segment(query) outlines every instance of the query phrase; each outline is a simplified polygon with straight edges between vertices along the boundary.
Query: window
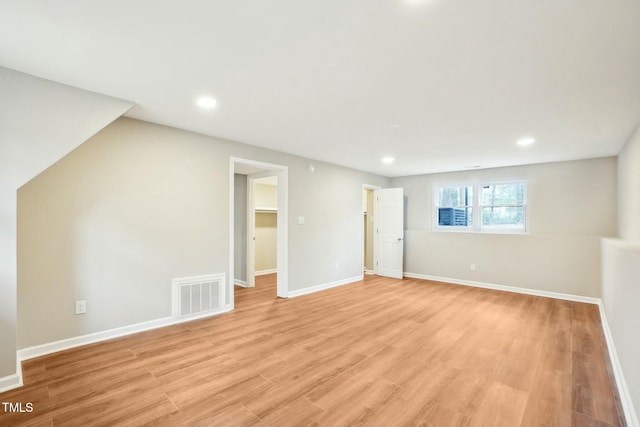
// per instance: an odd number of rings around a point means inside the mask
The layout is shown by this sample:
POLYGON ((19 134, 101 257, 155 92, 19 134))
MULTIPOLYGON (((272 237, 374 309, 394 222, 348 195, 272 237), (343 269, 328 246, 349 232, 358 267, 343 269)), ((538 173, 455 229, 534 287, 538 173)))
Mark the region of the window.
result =
POLYGON ((527 180, 512 181, 480 182, 452 185, 439 185, 435 187, 434 229, 440 231, 500 232, 525 232, 527 228, 526 221, 527 180))
POLYGON ((438 226, 451 227, 471 227, 473 222, 473 186, 443 186, 438 189, 437 209, 438 215, 437 221, 438 226))

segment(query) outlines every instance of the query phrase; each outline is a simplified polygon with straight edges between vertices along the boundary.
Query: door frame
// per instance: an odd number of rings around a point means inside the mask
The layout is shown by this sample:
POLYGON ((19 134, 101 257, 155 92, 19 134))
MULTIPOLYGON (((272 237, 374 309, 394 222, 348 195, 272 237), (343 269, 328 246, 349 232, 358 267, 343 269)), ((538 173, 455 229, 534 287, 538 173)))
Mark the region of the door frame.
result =
MULTIPOLYGON (((230 156, 229 174, 229 277, 227 282, 230 308, 235 308, 234 297, 234 234, 234 199, 235 195, 234 182, 234 173, 240 173, 247 176, 247 183, 252 179, 248 175, 267 173, 271 176, 276 175, 278 179, 277 249, 277 297, 288 298, 288 207, 288 168, 287 166, 230 156), (244 173, 236 171, 252 171, 244 173)), ((247 219, 254 209, 253 205, 249 205, 249 187, 247 187, 247 219)), ((251 233, 247 227, 247 236, 251 233)), ((249 262, 247 258, 247 269, 249 269, 249 262)), ((250 267, 255 271, 255 265, 250 267)), ((253 190, 250 195, 253 199, 253 190)))

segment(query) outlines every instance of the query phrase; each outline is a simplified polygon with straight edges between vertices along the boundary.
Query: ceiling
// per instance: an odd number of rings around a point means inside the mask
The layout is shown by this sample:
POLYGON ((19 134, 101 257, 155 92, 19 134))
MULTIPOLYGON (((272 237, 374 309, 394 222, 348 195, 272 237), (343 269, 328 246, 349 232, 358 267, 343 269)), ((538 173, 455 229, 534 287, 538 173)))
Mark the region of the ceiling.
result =
POLYGON ((338 164, 391 177, 481 167, 493 167, 616 155, 640 119, 640 0, 335 0, 311 1, 289 0, 108 0, 0 0, 0 65, 50 80, 137 103, 126 116, 338 164), (214 109, 204 110, 194 104, 199 95, 211 95, 218 101, 214 109), (537 143, 526 147, 516 146, 517 139, 531 135, 537 143), (391 165, 380 162, 387 155, 396 159, 391 165))

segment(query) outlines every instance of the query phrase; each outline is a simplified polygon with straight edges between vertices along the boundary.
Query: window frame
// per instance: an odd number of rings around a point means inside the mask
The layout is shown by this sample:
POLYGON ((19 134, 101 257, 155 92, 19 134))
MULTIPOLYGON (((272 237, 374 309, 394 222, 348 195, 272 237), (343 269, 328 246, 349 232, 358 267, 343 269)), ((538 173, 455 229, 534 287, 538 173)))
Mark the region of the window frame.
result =
POLYGON ((529 204, 529 183, 527 178, 513 178, 511 179, 496 179, 441 182, 434 183, 431 203, 432 213, 432 231, 437 232, 456 232, 490 234, 529 234, 530 230, 529 219, 530 221, 529 204), (469 226, 443 226, 439 225, 439 197, 440 189, 446 187, 466 187, 472 187, 472 204, 469 206, 472 210, 472 224, 469 226), (523 207, 523 226, 509 229, 482 225, 482 208, 491 206, 508 207, 523 207), (482 205, 481 194, 484 186, 511 184, 520 184, 524 184, 524 193, 523 204, 499 205, 482 205))

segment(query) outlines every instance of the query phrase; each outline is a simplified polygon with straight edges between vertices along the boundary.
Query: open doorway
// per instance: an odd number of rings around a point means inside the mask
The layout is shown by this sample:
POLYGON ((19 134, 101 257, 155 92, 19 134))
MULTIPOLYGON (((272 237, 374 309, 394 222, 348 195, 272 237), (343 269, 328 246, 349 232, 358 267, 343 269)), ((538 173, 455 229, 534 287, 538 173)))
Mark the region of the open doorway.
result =
POLYGON ((230 297, 228 303, 234 306, 235 285, 254 288, 256 272, 263 273, 277 274, 276 293, 278 297, 288 297, 288 267, 287 226, 288 168, 284 166, 231 157, 230 162, 230 227, 231 233, 229 246, 230 278, 228 285, 230 297), (270 244, 269 240, 275 238, 275 253, 266 254, 260 253, 256 261, 255 231, 256 221, 260 222, 258 226, 269 225, 260 230, 262 238, 260 243, 270 244), (265 217, 268 210, 271 217, 265 217), (269 197, 269 202, 264 198, 269 197))
POLYGON ((274 175, 262 178, 257 178, 253 180, 253 230, 254 276, 261 276, 277 274, 277 217, 278 213, 277 194, 277 176, 274 175))
POLYGON ((374 250, 375 252, 374 238, 375 226, 374 228, 375 214, 374 191, 381 187, 370 185, 363 185, 363 223, 363 240, 362 244, 363 260, 363 272, 366 274, 374 274, 374 250))

